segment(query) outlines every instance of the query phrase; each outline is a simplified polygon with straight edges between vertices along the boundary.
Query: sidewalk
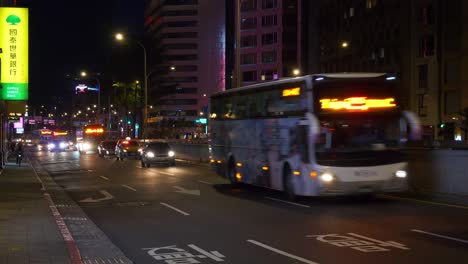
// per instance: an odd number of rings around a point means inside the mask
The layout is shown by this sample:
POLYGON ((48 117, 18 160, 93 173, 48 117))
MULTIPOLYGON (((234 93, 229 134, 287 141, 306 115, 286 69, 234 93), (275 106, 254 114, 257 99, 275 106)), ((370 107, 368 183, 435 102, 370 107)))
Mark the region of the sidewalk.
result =
POLYGON ((71 263, 66 244, 47 201, 41 184, 37 178, 33 169, 28 162, 23 162, 22 166, 18 167, 14 161, 9 161, 0 174, 0 264, 28 264, 32 263, 39 264, 66 264, 71 263))

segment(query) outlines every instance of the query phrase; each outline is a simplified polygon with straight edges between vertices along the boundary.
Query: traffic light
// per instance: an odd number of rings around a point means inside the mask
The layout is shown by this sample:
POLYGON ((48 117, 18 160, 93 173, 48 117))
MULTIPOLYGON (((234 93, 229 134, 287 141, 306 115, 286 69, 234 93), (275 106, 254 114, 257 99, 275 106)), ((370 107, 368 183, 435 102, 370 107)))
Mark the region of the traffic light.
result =
POLYGON ((442 123, 438 126, 443 129, 445 127, 445 123, 442 123))
POLYGON ((127 124, 130 125, 131 124, 131 120, 127 120, 127 124))

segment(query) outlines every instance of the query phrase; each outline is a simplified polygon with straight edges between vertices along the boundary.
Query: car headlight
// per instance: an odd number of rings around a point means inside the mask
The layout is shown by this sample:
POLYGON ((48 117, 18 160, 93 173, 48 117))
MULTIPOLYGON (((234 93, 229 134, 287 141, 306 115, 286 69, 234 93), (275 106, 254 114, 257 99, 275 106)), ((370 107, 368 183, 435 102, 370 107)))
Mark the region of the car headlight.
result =
POLYGON ((86 142, 87 143, 83 143, 82 147, 84 151, 91 149, 91 144, 86 142))
POLYGON ((331 173, 325 172, 326 173, 323 173, 320 175, 320 179, 325 182, 332 182, 334 179, 333 175, 331 173))
POLYGON ((48 148, 51 149, 55 148, 56 147, 54 143, 50 143, 49 145, 48 143, 48 148))
POLYGON ((142 153, 143 149, 144 148, 139 148, 138 151, 140 153, 142 153))
POLYGON ((60 148, 65 148, 69 145, 68 144, 64 142, 60 142, 59 145, 60 148))
POLYGON ((128 151, 125 149, 122 151, 126 153, 128 151))
POLYGON ((147 152, 146 155, 146 157, 150 158, 154 158, 155 156, 156 155, 152 152, 147 152))
POLYGON ((175 156, 175 152, 173 151, 169 151, 168 154, 169 157, 171 157, 175 156))
POLYGON ((407 172, 404 170, 398 170, 395 172, 395 176, 399 178, 406 178, 407 176, 407 172))

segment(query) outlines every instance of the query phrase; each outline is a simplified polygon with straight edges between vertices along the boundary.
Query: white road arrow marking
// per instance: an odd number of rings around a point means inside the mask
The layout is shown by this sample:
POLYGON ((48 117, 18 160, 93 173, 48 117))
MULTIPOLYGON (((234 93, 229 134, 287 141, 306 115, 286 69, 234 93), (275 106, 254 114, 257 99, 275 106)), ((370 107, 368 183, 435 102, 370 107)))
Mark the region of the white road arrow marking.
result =
POLYGON ((182 187, 177 186, 173 186, 173 187, 178 190, 174 192, 189 194, 192 195, 198 195, 199 197, 200 193, 200 190, 192 190, 186 189, 182 187))
POLYGON ((110 194, 110 193, 105 190, 102 190, 99 192, 105 196, 102 198, 95 199, 91 197, 84 199, 79 202, 83 203, 88 203, 99 202, 112 199, 115 197, 110 194))

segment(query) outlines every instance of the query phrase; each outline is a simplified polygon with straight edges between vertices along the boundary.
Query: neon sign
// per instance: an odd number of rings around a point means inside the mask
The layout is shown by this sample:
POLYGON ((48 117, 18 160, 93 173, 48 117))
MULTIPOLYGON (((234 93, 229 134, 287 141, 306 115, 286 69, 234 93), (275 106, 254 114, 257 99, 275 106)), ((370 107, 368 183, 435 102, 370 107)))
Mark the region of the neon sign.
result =
POLYGON ((300 95, 300 87, 296 87, 292 88, 285 89, 282 91, 282 95, 283 97, 298 96, 300 95))
POLYGON ((321 109, 344 110, 360 110, 364 111, 368 110, 372 108, 389 108, 396 107, 395 100, 394 98, 378 99, 370 99, 366 97, 351 97, 343 100, 335 99, 321 99, 320 101, 321 105, 321 109))
POLYGON ((88 128, 85 130, 85 134, 90 134, 103 133, 104 131, 104 129, 102 128, 88 128))
POLYGON ((41 130, 40 133, 42 135, 51 135, 52 133, 52 131, 48 130, 41 130))
POLYGON ((53 134, 55 136, 65 136, 69 134, 66 132, 58 132, 54 131, 53 134))

